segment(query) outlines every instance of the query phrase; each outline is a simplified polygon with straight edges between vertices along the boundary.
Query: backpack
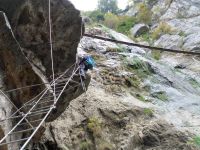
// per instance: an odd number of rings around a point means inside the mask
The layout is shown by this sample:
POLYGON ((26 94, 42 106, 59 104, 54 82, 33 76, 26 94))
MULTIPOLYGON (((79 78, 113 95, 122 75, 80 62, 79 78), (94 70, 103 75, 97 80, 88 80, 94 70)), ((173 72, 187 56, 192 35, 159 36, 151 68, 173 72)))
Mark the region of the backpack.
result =
POLYGON ((93 58, 91 56, 87 56, 85 59, 85 65, 87 68, 88 69, 93 69, 94 65, 95 67, 95 62, 93 58))

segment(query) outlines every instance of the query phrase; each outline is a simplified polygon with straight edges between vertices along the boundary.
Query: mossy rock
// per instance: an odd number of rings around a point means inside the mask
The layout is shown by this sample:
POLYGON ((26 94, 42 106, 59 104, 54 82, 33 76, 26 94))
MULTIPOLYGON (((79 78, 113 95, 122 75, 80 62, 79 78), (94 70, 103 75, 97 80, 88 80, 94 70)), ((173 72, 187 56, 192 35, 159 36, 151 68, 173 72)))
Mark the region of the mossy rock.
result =
POLYGON ((100 142, 98 149, 99 150, 114 150, 112 144, 109 143, 105 141, 101 143, 100 142))
POLYGON ((144 61, 137 57, 133 57, 135 58, 132 58, 132 60, 130 60, 126 63, 128 63, 128 68, 129 70, 134 72, 139 78, 146 78, 147 76, 152 74, 153 72, 154 74, 154 71, 149 63, 144 61))
POLYGON ((195 88, 200 88, 200 84, 199 81, 198 83, 196 79, 192 78, 190 78, 189 81, 191 85, 195 88))
POLYGON ((87 126, 88 130, 92 133, 94 137, 101 137, 101 123, 99 119, 95 117, 90 117, 92 118, 89 118, 87 126))
POLYGON ((128 87, 132 87, 132 86, 136 88, 140 88, 140 83, 141 83, 140 79, 135 76, 131 77, 129 77, 125 78, 125 83, 128 87))
POLYGON ((136 96, 136 98, 140 100, 140 101, 147 102, 149 101, 145 98, 145 97, 140 94, 137 93, 136 96))
POLYGON ((124 50, 118 47, 108 47, 107 46, 106 51, 111 52, 122 52, 124 50))
POLYGON ((144 113, 146 116, 153 117, 154 111, 153 109, 149 108, 144 108, 144 113))
POLYGON ((168 99, 167 95, 165 91, 158 91, 160 92, 155 92, 151 94, 151 96, 158 99, 162 101, 168 101, 168 99))
POLYGON ((91 142, 84 140, 86 141, 82 141, 79 146, 79 149, 82 150, 92 150, 93 148, 91 147, 93 147, 91 142))
POLYGON ((160 60, 162 55, 162 52, 157 50, 152 50, 151 53, 152 57, 156 60, 160 60))

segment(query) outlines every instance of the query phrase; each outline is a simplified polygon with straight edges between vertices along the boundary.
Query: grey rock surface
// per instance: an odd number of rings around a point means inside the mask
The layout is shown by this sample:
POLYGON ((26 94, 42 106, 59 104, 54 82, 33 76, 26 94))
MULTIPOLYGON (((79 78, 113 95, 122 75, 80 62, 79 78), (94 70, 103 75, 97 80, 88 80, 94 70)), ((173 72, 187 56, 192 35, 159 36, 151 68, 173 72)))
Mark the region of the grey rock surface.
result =
POLYGON ((132 29, 131 27, 131 31, 130 31, 133 37, 136 37, 148 32, 149 31, 149 27, 147 25, 143 24, 136 24, 132 29))
POLYGON ((183 38, 181 36, 177 35, 169 35, 168 34, 161 36, 154 44, 155 46, 160 47, 172 49, 181 49, 183 45, 183 38))

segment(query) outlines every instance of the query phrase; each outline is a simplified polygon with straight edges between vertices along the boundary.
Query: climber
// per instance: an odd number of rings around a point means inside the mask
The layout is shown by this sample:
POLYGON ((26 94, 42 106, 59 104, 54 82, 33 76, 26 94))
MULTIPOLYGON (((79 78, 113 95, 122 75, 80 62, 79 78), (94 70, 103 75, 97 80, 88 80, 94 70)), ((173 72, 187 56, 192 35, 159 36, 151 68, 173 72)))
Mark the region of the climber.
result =
POLYGON ((81 59, 79 64, 80 68, 80 74, 85 80, 86 76, 85 78, 85 73, 89 70, 93 70, 94 65, 95 67, 95 63, 94 59, 90 56, 85 56, 82 58, 81 59))

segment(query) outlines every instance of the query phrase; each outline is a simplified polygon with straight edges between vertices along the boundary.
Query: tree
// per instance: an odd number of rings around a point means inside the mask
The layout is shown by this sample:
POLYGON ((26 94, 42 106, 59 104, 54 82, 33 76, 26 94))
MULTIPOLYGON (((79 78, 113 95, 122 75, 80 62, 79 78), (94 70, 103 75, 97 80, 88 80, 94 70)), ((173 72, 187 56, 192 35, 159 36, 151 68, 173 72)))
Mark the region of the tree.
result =
POLYGON ((98 3, 98 10, 99 10, 104 13, 106 13, 110 12, 116 14, 118 10, 117 1, 118 0, 99 0, 98 3))
POLYGON ((98 22, 104 21, 104 13, 100 12, 99 10, 95 10, 95 11, 90 12, 89 17, 89 19, 90 17, 93 21, 98 22))

